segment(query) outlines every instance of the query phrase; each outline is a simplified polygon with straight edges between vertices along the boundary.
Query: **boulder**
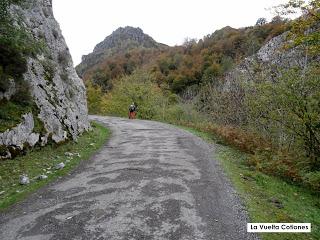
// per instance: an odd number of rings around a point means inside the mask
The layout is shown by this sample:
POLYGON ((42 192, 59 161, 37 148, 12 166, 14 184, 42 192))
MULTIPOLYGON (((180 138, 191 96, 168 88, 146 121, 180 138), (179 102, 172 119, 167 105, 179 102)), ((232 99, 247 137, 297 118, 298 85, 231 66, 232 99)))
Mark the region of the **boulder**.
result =
POLYGON ((27 175, 23 175, 21 176, 20 177, 20 181, 18 182, 22 185, 28 185, 30 182, 29 177, 27 175))
POLYGON ((59 170, 65 167, 65 165, 62 161, 61 163, 57 164, 55 167, 56 170, 59 170))

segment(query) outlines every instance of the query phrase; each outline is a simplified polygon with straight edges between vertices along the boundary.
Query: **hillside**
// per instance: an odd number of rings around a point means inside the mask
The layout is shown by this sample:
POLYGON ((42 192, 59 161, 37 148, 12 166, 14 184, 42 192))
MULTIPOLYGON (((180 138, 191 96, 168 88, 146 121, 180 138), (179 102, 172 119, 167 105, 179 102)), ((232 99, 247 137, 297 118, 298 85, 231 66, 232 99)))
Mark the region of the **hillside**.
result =
POLYGON ((160 51, 154 51, 141 61, 142 52, 138 49, 132 49, 128 55, 115 55, 96 65, 84 76, 88 89, 89 112, 127 117, 127 105, 134 101, 139 107, 138 117, 145 119, 152 119, 190 126, 216 134, 226 142, 253 156, 247 164, 268 174, 279 176, 289 181, 302 183, 315 190, 319 190, 320 142, 319 119, 320 88, 319 83, 319 13, 312 9, 318 9, 318 5, 310 5, 310 14, 290 21, 277 16, 270 22, 259 22, 254 26, 237 29, 226 27, 206 36, 198 41, 190 39, 181 46, 169 47, 160 51), (133 71, 126 71, 126 66, 134 66, 133 71))
MULTIPOLYGON (((89 55, 91 60, 92 66, 86 70, 82 76, 85 81, 89 80, 95 85, 100 87, 105 91, 111 89, 111 80, 124 75, 130 75, 135 69, 142 68, 147 69, 157 75, 157 79, 158 84, 171 90, 176 93, 181 93, 189 87, 194 85, 195 86, 208 81, 213 78, 220 78, 236 64, 237 64, 246 57, 256 53, 262 45, 272 38, 282 33, 286 30, 287 26, 284 21, 275 21, 267 24, 238 29, 226 27, 206 36, 197 42, 193 40, 189 40, 181 46, 162 48, 142 49, 139 47, 133 48, 128 51, 128 48, 118 49, 121 44, 120 40, 117 45, 117 51, 113 55, 109 54, 103 61, 98 54, 93 54, 89 55)), ((88 65, 85 59, 77 68, 79 74, 81 67, 88 65)), ((107 44, 100 43, 96 48, 100 49, 107 44)))
POLYGON ((82 62, 76 67, 78 75, 82 77, 89 69, 101 63, 108 58, 116 56, 116 55, 128 53, 130 50, 137 49, 142 49, 146 50, 153 49, 162 49, 168 47, 165 45, 157 42, 152 38, 148 35, 143 32, 140 28, 136 28, 127 26, 123 28, 121 27, 114 31, 111 35, 107 36, 104 40, 96 45, 92 53, 89 54, 82 57, 82 62))

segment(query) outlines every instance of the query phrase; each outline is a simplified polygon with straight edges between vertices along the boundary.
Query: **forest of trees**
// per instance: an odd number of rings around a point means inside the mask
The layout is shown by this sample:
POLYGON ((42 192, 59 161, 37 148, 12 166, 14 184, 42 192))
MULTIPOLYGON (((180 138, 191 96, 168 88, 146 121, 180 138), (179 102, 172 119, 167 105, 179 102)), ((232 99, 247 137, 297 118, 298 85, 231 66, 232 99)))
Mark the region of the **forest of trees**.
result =
POLYGON ((244 57, 252 55, 259 50, 261 46, 273 37, 283 33, 288 27, 285 20, 276 18, 271 22, 241 29, 234 29, 230 27, 226 27, 213 33, 205 37, 198 42, 192 39, 187 39, 183 45, 162 50, 156 49, 134 49, 124 53, 116 54, 91 68, 84 73, 84 81, 90 79, 94 85, 101 87, 104 91, 110 89, 110 80, 126 75, 130 75, 134 70, 142 67, 148 71, 156 74, 158 84, 169 88, 176 93, 180 93, 189 86, 198 85, 203 82, 212 81, 222 76, 236 64, 240 62, 244 57))

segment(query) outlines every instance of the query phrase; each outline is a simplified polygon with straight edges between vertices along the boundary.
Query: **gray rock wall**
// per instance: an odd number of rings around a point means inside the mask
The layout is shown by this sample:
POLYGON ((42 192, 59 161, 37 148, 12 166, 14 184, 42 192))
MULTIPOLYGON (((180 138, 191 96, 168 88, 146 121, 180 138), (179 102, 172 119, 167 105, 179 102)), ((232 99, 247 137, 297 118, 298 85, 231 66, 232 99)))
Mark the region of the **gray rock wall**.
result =
POLYGON ((34 121, 32 113, 28 113, 28 114, 23 115, 23 122, 19 124, 15 127, 14 128, 9 130, 9 129, 3 133, 0 133, 0 146, 4 146, 8 147, 7 152, 0 155, 0 159, 3 158, 10 158, 11 154, 9 150, 10 148, 12 149, 21 150, 26 146, 24 145, 28 144, 28 146, 33 147, 39 140, 40 134, 36 133, 33 133, 34 125, 34 121))
MULTIPOLYGON (((52 140, 58 143, 70 138, 75 140, 77 136, 90 128, 88 117, 85 86, 75 71, 70 53, 62 34, 59 25, 53 15, 51 0, 28 0, 20 6, 12 5, 10 11, 18 26, 23 26, 27 31, 31 33, 35 41, 43 43, 44 47, 43 53, 33 58, 29 57, 27 61, 27 71, 24 75, 24 79, 29 83, 33 99, 39 110, 39 116, 33 116, 29 114, 24 116, 24 121, 15 128, 6 132, 1 134, 1 138, 0 145, 11 145, 22 148, 26 141, 30 145, 34 145, 42 139, 46 141, 47 136, 51 136, 52 140), (39 136, 32 135, 34 124, 33 118, 38 117, 43 123, 46 132, 39 136)), ((11 92, 5 95, 0 97, 9 99, 11 92)))
POLYGON ((224 91, 228 91, 238 86, 240 83, 253 81, 274 81, 281 74, 281 70, 286 69, 293 67, 298 67, 302 68, 304 65, 306 60, 304 54, 302 50, 298 48, 288 49, 285 48, 285 44, 288 43, 286 37, 288 33, 285 33, 273 38, 268 42, 255 54, 247 58, 239 65, 233 70, 226 75, 223 88, 224 91))

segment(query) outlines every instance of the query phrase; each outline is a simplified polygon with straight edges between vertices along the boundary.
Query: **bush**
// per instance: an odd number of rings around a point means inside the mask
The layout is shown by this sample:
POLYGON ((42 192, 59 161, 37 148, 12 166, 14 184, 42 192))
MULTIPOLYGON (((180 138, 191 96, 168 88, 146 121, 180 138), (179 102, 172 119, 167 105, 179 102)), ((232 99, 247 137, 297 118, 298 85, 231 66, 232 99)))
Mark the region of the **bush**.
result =
POLYGON ((53 82, 53 79, 55 75, 55 66, 54 62, 48 59, 42 61, 42 65, 44 70, 44 76, 45 80, 49 82, 53 82))
POLYGON ((68 50, 64 50, 64 51, 59 52, 58 57, 58 61, 61 66, 65 68, 67 67, 70 61, 70 56, 68 50))
MULTIPOLYGON (((116 80, 117 82, 114 86, 114 88, 103 97, 101 108, 102 113, 107 114, 125 117, 127 117, 128 113, 128 106, 134 101, 138 107, 138 117, 144 119, 152 119, 161 118, 162 113, 166 110, 169 104, 169 97, 165 96, 163 91, 154 83, 155 79, 153 75, 142 72, 136 72, 130 76, 124 77, 120 79, 116 80)), ((93 102, 89 102, 89 105, 93 102)), ((91 96, 89 96, 89 101, 91 96)))
POLYGON ((286 149, 291 152, 295 152, 297 156, 303 157, 311 161, 305 161, 305 165, 308 165, 311 171, 320 170, 320 77, 317 68, 309 68, 306 72, 301 70, 293 69, 282 73, 282 77, 275 82, 265 82, 252 84, 249 89, 246 99, 249 112, 249 122, 250 126, 254 126, 257 131, 272 142, 279 149, 286 149))
POLYGON ((320 192, 320 171, 316 171, 314 172, 310 172, 305 175, 303 179, 305 183, 311 187, 313 189, 319 192, 320 192))
POLYGON ((26 113, 32 111, 32 110, 30 106, 23 106, 12 101, 4 101, 0 102, 0 132, 4 132, 6 130, 14 127, 21 122, 21 116, 26 113))

